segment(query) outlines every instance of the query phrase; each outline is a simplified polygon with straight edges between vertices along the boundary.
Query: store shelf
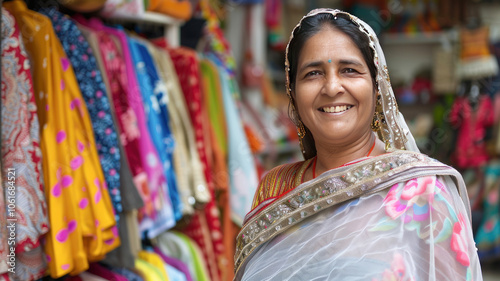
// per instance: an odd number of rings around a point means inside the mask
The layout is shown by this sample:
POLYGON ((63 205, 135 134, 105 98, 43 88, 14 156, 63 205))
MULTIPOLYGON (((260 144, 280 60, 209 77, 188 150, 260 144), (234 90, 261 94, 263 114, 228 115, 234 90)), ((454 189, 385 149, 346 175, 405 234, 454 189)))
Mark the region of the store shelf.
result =
POLYGON ((120 20, 130 22, 135 22, 152 23, 162 25, 181 25, 185 22, 183 21, 163 14, 152 12, 145 12, 141 15, 136 15, 132 16, 120 15, 110 17, 110 19, 115 20, 120 20))
POLYGON ((451 31, 435 32, 424 32, 408 34, 404 33, 386 33, 382 35, 380 40, 383 45, 392 45, 415 44, 438 44, 442 43, 453 42, 458 39, 458 32, 455 30, 449 30, 451 31))
POLYGON ((172 47, 176 47, 180 46, 180 28, 184 21, 179 19, 174 18, 163 14, 152 12, 145 12, 140 15, 129 16, 125 15, 115 15, 107 17, 108 20, 119 22, 130 22, 146 24, 152 24, 164 26, 164 35, 167 40, 172 47))

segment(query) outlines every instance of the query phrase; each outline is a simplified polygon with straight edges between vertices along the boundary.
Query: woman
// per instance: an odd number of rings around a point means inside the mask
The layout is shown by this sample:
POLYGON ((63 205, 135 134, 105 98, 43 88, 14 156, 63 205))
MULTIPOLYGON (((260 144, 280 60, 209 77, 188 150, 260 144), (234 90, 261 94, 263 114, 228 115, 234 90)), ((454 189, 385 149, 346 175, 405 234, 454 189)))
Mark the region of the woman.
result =
POLYGON ((292 33, 287 49, 286 58, 287 89, 305 161, 280 166, 270 171, 262 181, 255 195, 253 209, 247 216, 242 231, 238 234, 235 260, 236 280, 477 280, 482 280, 481 272, 470 225, 470 211, 465 187, 461 176, 454 169, 420 154, 402 116, 398 110, 390 83, 384 56, 376 36, 369 26, 357 18, 339 10, 320 9, 312 11, 301 20, 292 33))

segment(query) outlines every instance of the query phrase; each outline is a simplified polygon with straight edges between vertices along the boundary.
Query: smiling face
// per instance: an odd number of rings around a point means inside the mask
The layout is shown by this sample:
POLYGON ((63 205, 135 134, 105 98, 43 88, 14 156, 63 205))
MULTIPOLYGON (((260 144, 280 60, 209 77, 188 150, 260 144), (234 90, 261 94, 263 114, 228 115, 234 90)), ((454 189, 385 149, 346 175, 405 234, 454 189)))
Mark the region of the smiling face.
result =
POLYGON ((299 54, 293 94, 298 112, 303 123, 311 131, 317 146, 322 144, 338 146, 348 145, 360 139, 367 134, 371 134, 370 124, 373 118, 375 103, 375 95, 373 83, 368 66, 361 52, 348 35, 328 25, 323 25, 319 32, 308 39, 303 46, 299 54))

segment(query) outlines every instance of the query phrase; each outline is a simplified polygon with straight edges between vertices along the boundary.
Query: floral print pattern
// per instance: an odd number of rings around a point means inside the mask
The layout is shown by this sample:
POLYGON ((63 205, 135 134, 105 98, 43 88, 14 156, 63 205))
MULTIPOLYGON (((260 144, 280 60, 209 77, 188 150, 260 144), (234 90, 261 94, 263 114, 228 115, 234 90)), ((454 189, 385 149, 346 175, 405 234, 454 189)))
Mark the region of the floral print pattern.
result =
MULTIPOLYGON (((463 214, 455 212, 450 199, 451 198, 443 183, 435 177, 423 177, 415 178, 403 183, 397 183, 391 187, 384 199, 385 216, 379 220, 375 227, 371 228, 372 231, 388 231, 397 228, 402 224, 406 231, 414 232, 426 243, 431 243, 440 244, 449 249, 449 253, 454 253, 455 259, 461 266, 467 268, 471 265, 469 254, 468 233, 472 232, 468 228, 468 224, 463 214)), ((406 279, 399 279, 393 270, 384 274, 383 280, 408 280, 406 279)), ((400 258, 396 254, 395 261, 400 258)))

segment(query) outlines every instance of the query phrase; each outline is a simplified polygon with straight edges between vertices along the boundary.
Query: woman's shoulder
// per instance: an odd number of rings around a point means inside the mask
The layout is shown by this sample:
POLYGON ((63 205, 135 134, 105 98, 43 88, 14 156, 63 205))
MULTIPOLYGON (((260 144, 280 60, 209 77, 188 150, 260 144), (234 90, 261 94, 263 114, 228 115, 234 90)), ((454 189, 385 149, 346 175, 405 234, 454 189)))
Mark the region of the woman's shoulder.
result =
POLYGON ((303 170, 307 167, 306 162, 310 162, 310 160, 306 160, 304 161, 299 161, 292 163, 288 163, 277 166, 273 168, 268 172, 264 176, 261 181, 261 185, 267 183, 274 183, 278 181, 289 181, 295 179, 298 175, 303 170))
POLYGON ((254 208, 267 199, 278 197, 281 195, 294 188, 301 183, 301 179, 304 172, 311 160, 305 160, 292 163, 283 164, 276 167, 267 172, 261 180, 256 192, 252 206, 254 208))

